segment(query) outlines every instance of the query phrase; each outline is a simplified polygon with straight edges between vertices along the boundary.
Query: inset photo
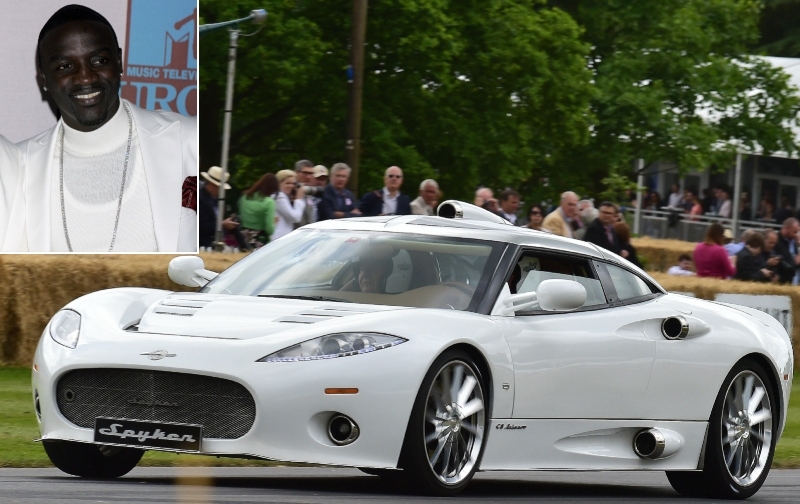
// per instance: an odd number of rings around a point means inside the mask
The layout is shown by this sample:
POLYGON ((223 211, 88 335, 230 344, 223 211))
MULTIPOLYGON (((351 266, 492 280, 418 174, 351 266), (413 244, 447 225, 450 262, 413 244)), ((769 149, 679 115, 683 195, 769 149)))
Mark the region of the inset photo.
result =
POLYGON ((0 28, 5 40, 0 52, 6 70, 0 76, 0 182, 0 252, 68 253, 197 252, 197 179, 198 175, 197 92, 197 0, 84 0, 79 5, 63 0, 4 0, 0 28))

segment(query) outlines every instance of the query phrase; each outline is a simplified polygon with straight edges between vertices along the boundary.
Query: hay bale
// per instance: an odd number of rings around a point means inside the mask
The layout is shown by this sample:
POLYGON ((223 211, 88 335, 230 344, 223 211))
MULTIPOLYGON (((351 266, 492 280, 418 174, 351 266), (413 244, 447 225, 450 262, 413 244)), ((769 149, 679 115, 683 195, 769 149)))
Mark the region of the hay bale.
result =
MULTIPOLYGON (((154 255, 24 255, 9 255, 3 257, 0 263, 0 274, 5 281, 0 286, 0 295, 4 302, 0 310, 0 364, 26 365, 31 363, 38 339, 52 315, 71 300, 91 292, 120 286, 157 288, 178 291, 190 291, 194 289, 175 284, 167 277, 167 268, 170 260, 176 256, 154 255)), ((245 254, 202 254, 206 267, 214 271, 222 271, 241 258, 245 254)))

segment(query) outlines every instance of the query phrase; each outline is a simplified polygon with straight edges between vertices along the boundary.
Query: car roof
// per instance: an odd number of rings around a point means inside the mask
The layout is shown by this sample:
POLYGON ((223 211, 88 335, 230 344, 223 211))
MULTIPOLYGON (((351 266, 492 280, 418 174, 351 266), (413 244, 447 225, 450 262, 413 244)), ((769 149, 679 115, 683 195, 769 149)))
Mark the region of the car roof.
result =
POLYGON ((312 229, 350 230, 418 234, 434 236, 453 237, 492 241, 574 253, 600 259, 607 257, 593 244, 527 228, 481 220, 465 218, 447 218, 432 216, 407 215, 403 216, 358 217, 343 219, 327 220, 305 226, 312 229))

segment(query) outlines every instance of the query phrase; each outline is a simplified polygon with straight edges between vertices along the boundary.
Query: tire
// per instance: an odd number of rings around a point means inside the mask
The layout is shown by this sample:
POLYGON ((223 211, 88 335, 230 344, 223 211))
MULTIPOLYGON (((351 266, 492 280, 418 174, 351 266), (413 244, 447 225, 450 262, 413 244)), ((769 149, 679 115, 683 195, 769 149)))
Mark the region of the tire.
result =
POLYGON ((144 454, 144 450, 65 441, 50 441, 44 440, 43 445, 49 458, 57 468, 68 474, 81 477, 103 479, 110 479, 117 478, 126 474, 136 466, 144 454))
POLYGON ((674 489, 683 495, 727 499, 747 499, 758 491, 767 477, 772 461, 776 443, 779 405, 765 370, 756 362, 746 360, 737 364, 727 376, 716 399, 709 422, 703 471, 690 472, 668 471, 667 476, 674 489))
POLYGON ((454 496, 468 485, 478 467, 483 451, 487 420, 485 381, 473 359, 464 351, 450 350, 438 357, 424 378, 413 407, 406 433, 400 463, 403 470, 400 475, 408 487, 419 493, 437 496, 454 496))

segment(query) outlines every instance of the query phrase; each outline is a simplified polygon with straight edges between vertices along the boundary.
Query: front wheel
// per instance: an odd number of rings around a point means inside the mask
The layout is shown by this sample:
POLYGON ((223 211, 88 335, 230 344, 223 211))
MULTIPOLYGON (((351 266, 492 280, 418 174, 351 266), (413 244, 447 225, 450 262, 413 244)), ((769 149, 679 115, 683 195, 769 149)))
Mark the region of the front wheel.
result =
POLYGON ((771 466, 776 442, 777 418, 773 413, 778 407, 765 371, 759 364, 751 361, 744 361, 736 365, 728 375, 718 395, 709 423, 704 470, 697 472, 667 472, 668 478, 674 489, 683 495, 702 496, 729 499, 745 499, 755 494, 764 482, 771 466))
POLYGON ((421 493, 442 496, 455 495, 468 485, 477 469, 483 450, 487 418, 485 406, 485 382, 477 366, 469 355, 461 351, 447 351, 434 362, 423 381, 412 411, 406 435, 401 462, 403 478, 421 493))
POLYGON ((109 479, 115 478, 125 475, 135 467, 143 456, 144 451, 138 449, 81 443, 68 441, 44 440, 43 445, 48 456, 55 466, 62 471, 71 475, 90 478, 109 479))

